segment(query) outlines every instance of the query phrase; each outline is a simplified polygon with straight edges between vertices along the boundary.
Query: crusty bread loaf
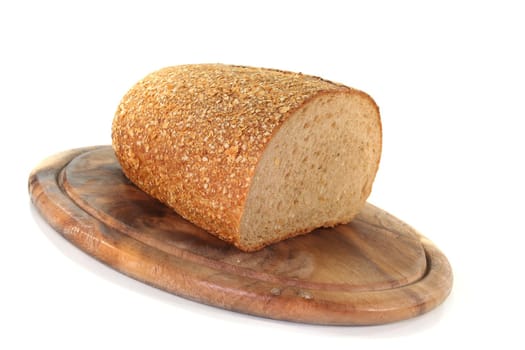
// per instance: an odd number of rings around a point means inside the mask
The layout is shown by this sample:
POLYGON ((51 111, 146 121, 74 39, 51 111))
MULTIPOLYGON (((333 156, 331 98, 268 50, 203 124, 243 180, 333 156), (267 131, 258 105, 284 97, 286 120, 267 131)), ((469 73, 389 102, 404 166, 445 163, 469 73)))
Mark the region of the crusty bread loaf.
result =
POLYGON ((169 67, 150 74, 134 86, 122 99, 113 122, 112 134, 114 150, 126 176, 141 189, 171 207, 188 220, 245 251, 253 251, 275 242, 322 227, 349 222, 362 208, 371 190, 381 155, 381 126, 378 107, 368 95, 360 91, 312 76, 269 69, 214 64, 169 67))

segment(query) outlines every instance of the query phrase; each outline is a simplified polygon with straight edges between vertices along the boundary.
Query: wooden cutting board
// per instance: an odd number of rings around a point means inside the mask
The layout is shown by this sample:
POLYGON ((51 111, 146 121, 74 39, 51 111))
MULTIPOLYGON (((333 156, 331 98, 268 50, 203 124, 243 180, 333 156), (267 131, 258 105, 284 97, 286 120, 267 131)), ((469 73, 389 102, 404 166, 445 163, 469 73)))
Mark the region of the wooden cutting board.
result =
POLYGON ((33 203, 47 222, 73 244, 104 263, 133 278, 183 297, 230 310, 277 319, 319 324, 358 325, 385 323, 417 316, 438 306, 449 294, 452 284, 451 268, 445 256, 429 241, 409 226, 382 210, 369 204, 352 223, 329 229, 319 229, 309 234, 284 241, 254 253, 243 253, 183 219, 170 209, 141 191, 125 178, 110 146, 100 146, 67 151, 47 159, 32 172, 29 181, 29 190, 33 203))

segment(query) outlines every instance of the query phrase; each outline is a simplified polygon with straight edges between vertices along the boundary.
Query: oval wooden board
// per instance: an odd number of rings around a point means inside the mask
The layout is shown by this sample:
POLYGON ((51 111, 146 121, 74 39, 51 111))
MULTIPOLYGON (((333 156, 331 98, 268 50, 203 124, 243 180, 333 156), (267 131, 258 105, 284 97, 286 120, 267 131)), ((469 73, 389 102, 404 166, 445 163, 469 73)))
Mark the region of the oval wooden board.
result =
POLYGON ((449 294, 452 284, 452 272, 446 257, 428 240, 404 223, 380 209, 369 204, 352 223, 329 229, 319 229, 309 234, 284 241, 254 253, 243 253, 183 219, 174 212, 138 189, 125 178, 110 146, 99 146, 68 151, 49 158, 37 167, 30 176, 29 189, 32 201, 46 221, 67 239, 87 253, 128 276, 183 297, 230 310, 277 319, 309 323, 349 325, 379 324, 405 319, 425 313, 440 304, 449 294))

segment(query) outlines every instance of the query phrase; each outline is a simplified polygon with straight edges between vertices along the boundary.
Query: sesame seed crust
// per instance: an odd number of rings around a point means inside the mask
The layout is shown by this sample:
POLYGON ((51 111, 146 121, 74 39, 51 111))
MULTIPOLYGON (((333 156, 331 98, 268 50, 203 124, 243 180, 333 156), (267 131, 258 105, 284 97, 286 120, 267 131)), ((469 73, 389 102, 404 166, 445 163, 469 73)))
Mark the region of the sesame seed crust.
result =
POLYGON ((123 98, 116 112, 112 129, 113 148, 126 176, 141 189, 174 209, 183 217, 225 240, 236 244, 239 239, 239 225, 248 191, 257 163, 271 137, 293 112, 315 96, 327 93, 360 92, 342 85, 304 74, 261 68, 215 64, 173 66, 162 69, 147 76, 136 84, 123 98))

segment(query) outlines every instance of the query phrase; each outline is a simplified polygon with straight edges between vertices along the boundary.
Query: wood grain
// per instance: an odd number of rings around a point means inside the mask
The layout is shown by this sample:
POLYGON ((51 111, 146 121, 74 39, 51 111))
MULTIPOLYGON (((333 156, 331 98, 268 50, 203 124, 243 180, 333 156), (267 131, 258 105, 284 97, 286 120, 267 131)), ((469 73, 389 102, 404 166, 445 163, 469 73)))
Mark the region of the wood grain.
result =
POLYGON ((138 189, 124 177, 110 146, 101 146, 68 151, 50 158, 34 169, 29 180, 29 190, 33 202, 43 217, 64 237, 89 254, 126 275, 183 297, 231 310, 277 319, 311 323, 350 325, 379 324, 413 317, 433 309, 448 296, 452 285, 452 272, 446 257, 429 241, 407 225, 384 211, 369 204, 352 223, 329 229, 323 229, 273 245, 254 253, 245 253, 225 243, 183 219, 170 209, 138 189))

